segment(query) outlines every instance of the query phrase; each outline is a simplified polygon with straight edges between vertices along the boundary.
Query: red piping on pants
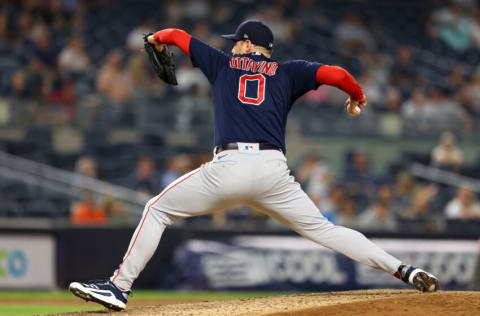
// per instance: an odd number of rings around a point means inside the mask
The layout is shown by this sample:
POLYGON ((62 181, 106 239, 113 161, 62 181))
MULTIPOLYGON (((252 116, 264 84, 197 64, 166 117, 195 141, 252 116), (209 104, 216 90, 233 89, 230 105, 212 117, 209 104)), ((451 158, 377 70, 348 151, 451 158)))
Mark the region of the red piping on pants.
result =
POLYGON ((199 168, 198 170, 187 177, 178 182, 171 186, 167 189, 149 206, 147 211, 141 223, 141 225, 135 237, 132 245, 128 251, 126 256, 123 260, 118 269, 116 274, 112 280, 113 283, 115 280, 118 276, 121 268, 123 264, 126 260, 130 254, 142 229, 144 223, 149 213, 152 206, 157 203, 159 199, 165 195, 168 191, 197 173, 201 170, 199 168))

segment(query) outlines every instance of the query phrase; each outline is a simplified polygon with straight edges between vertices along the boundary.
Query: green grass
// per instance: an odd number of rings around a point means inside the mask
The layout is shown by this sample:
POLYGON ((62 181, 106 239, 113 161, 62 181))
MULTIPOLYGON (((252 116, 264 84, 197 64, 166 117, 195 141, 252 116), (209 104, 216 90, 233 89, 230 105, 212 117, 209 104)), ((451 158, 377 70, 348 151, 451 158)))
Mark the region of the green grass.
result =
POLYGON ((92 311, 105 309, 101 306, 97 305, 86 306, 64 305, 36 305, 2 304, 0 307, 0 316, 20 316, 41 315, 62 313, 71 312, 92 311))
POLYGON ((74 297, 70 292, 66 291, 0 291, 0 299, 49 299, 54 300, 59 299, 70 298, 74 297))
MULTIPOLYGON (((64 299, 68 300, 76 298, 70 292, 66 291, 0 291, 0 316, 21 316, 53 314, 58 313, 100 310, 105 309, 101 306, 96 304, 86 305, 78 298, 78 305, 70 304, 59 305, 55 302, 64 299), (42 300, 46 303, 51 300, 52 304, 39 304, 35 305, 31 303, 26 304, 22 304, 18 302, 12 303, 1 302, 1 300, 10 300, 42 300)), ((185 300, 215 300, 236 299, 291 294, 286 292, 223 292, 201 291, 165 291, 143 290, 134 291, 131 301, 180 299, 185 300)))

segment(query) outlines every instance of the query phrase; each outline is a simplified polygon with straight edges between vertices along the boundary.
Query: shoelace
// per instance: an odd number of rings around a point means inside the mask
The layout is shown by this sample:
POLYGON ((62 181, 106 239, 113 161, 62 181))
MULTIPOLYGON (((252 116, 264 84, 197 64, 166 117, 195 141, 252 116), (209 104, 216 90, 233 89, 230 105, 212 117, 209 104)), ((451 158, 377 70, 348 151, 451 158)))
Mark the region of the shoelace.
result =
POLYGON ((90 280, 86 283, 100 283, 107 284, 111 281, 108 279, 98 279, 96 280, 90 280))
POLYGON ((97 279, 95 280, 90 280, 86 283, 101 283, 105 285, 112 285, 122 292, 122 293, 126 293, 129 297, 133 297, 133 293, 130 289, 130 291, 124 291, 120 290, 117 286, 110 281, 110 279, 97 279))

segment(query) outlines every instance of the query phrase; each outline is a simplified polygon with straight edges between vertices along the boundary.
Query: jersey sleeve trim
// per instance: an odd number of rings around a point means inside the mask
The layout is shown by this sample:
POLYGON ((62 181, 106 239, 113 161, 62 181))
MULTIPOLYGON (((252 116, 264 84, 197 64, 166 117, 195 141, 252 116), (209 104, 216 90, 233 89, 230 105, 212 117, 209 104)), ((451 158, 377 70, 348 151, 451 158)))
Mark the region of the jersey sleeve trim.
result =
POLYGON ((341 67, 335 66, 323 65, 318 68, 316 75, 316 80, 318 84, 325 84, 336 87, 340 89, 348 94, 352 100, 360 100, 364 98, 363 92, 361 88, 351 74, 347 71, 341 67))
POLYGON ((191 57, 190 48, 189 50, 190 43, 192 36, 184 31, 179 29, 169 28, 171 29, 166 29, 159 31, 154 34, 154 38, 157 42, 169 45, 174 45, 181 49, 184 53, 191 57))

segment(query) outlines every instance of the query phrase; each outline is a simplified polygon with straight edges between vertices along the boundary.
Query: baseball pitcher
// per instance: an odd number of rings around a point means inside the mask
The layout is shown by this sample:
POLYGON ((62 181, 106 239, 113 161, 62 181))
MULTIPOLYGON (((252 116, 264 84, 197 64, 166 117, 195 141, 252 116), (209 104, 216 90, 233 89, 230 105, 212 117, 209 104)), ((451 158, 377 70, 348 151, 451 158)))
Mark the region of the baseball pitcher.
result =
POLYGON ((339 88, 350 95, 345 104, 345 111, 351 115, 358 116, 367 103, 362 90, 353 77, 344 68, 300 60, 281 62, 271 58, 274 45, 274 38, 270 28, 260 21, 246 21, 239 25, 235 33, 224 37, 233 41, 232 56, 208 45, 180 29, 164 29, 145 38, 159 52, 165 49, 165 45, 175 45, 191 58, 193 65, 200 68, 212 86, 215 119, 214 128, 214 157, 212 161, 180 177, 147 203, 141 219, 120 265, 109 279, 84 283, 74 282, 68 287, 76 296, 99 303, 110 309, 124 310, 133 283, 154 253, 166 227, 183 218, 208 213, 220 208, 230 201, 248 200, 261 205, 265 212, 308 239, 376 269, 380 269, 400 279, 420 291, 433 292, 439 288, 438 278, 419 268, 404 264, 371 242, 362 234, 354 230, 332 224, 322 214, 290 174, 285 155, 285 132, 287 116, 295 100, 307 92, 325 84, 339 88))

